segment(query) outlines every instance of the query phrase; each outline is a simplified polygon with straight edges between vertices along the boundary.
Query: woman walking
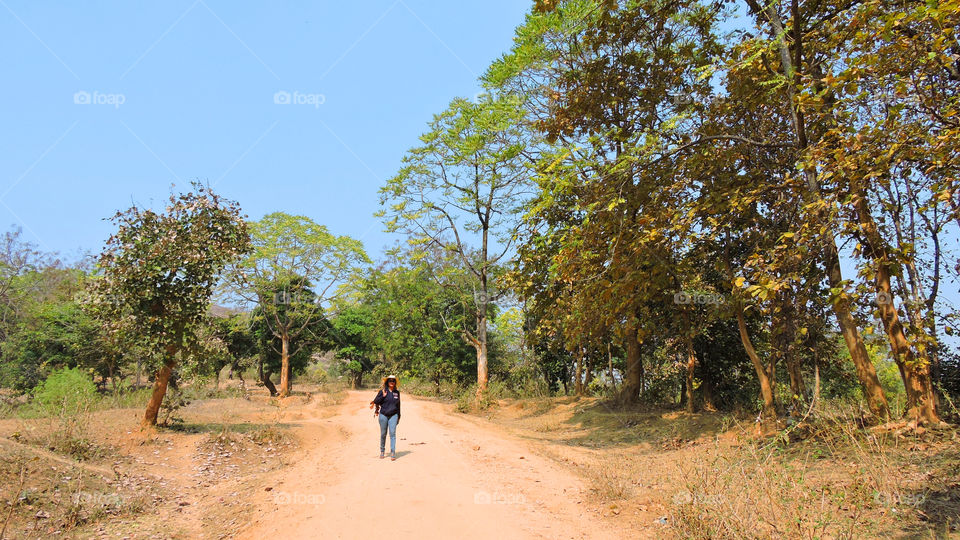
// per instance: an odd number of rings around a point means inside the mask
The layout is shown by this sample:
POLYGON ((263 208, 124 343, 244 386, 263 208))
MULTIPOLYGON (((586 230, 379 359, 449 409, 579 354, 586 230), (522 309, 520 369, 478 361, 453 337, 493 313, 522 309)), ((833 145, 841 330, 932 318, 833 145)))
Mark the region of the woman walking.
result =
POLYGON ((389 429, 390 443, 390 456, 392 461, 396 460, 396 428, 400 418, 400 394, 397 388, 397 379, 395 375, 391 375, 383 379, 383 383, 374 400, 370 402, 370 409, 375 407, 374 416, 378 418, 380 426, 380 459, 384 458, 386 436, 389 429))

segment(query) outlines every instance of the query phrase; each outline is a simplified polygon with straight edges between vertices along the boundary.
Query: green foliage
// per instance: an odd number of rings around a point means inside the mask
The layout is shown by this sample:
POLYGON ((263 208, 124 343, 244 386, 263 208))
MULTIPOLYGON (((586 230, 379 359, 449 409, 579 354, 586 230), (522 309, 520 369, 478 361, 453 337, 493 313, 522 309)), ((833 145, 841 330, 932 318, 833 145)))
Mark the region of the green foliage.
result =
POLYGON ((158 415, 160 419, 160 424, 167 427, 183 424, 185 420, 179 414, 180 410, 187 406, 195 399, 193 392, 189 392, 184 389, 177 389, 167 394, 161 405, 158 415))
MULTIPOLYGON (((430 122, 428 132, 421 136, 422 146, 411 149, 403 159, 403 167, 380 189, 382 210, 377 215, 383 217, 388 230, 408 234, 414 262, 426 261, 432 278, 445 288, 452 289, 462 312, 454 321, 446 319, 447 306, 441 314, 445 327, 458 333, 477 350, 477 378, 482 388, 488 382, 488 314, 502 294, 498 289, 502 265, 513 249, 520 223, 520 210, 531 186, 525 154, 533 134, 522 129, 523 110, 511 96, 489 95, 478 104, 457 98, 430 122)), ((440 370, 434 377, 445 377, 440 370)))
MULTIPOLYGON (((345 284, 368 260, 361 242, 346 236, 334 236, 324 227, 303 216, 296 216, 275 212, 250 225, 253 251, 232 269, 229 281, 233 292, 248 303, 256 306, 253 321, 258 339, 261 360, 267 362, 267 372, 273 371, 274 352, 278 354, 280 362, 276 368, 281 374, 281 382, 295 370, 303 370, 314 347, 330 348, 330 326, 326 318, 326 308, 340 296, 345 284)), ((285 395, 290 389, 281 385, 280 394, 285 395)))
POLYGON ((338 312, 332 323, 335 358, 341 361, 340 369, 351 375, 355 387, 359 387, 363 374, 370 371, 373 367, 373 363, 371 346, 374 329, 374 315, 370 306, 361 304, 355 304, 346 306, 338 312))
POLYGON ((316 362, 313 362, 308 364, 304 370, 303 376, 304 380, 310 383, 318 385, 325 385, 331 382, 331 378, 327 370, 323 366, 316 362))
MULTIPOLYGON (((630 370, 624 357, 639 341, 645 374, 638 391, 647 399, 676 402, 684 344, 693 340, 697 362, 691 377, 698 393, 718 406, 735 408, 756 403, 759 375, 790 374, 808 395, 816 372, 827 395, 850 395, 871 378, 843 363, 833 315, 843 322, 849 344, 870 333, 863 323, 877 312, 864 301, 851 318, 847 307, 855 290, 868 297, 876 293, 878 264, 914 289, 895 301, 913 353, 952 362, 949 348, 935 337, 947 311, 934 307, 943 272, 941 245, 946 227, 959 224, 955 194, 955 153, 945 148, 960 139, 952 118, 958 108, 956 68, 945 57, 956 52, 952 40, 934 38, 957 27, 957 11, 929 4, 907 12, 875 0, 840 10, 810 5, 799 22, 779 5, 750 2, 748 17, 735 16, 718 4, 565 0, 539 3, 517 32, 513 48, 487 70, 483 81, 497 97, 510 96, 523 108, 523 127, 543 136, 531 155, 537 188, 520 228, 517 263, 506 281, 524 303, 529 320, 526 332, 547 382, 554 388, 572 382, 576 357, 596 372, 610 341, 619 352, 613 363, 620 376, 630 370), (858 280, 844 282, 834 258, 837 229, 863 262, 858 280), (719 299, 707 306, 689 302, 689 295, 719 299), (799 35, 786 34, 817 19, 799 35), (932 81, 922 90, 912 80, 932 81), (916 44, 936 40, 927 50, 916 44), (746 322, 741 336, 736 318, 746 322)), ((895 364, 875 361, 885 391, 900 392, 895 364)), ((777 395, 803 400, 791 390, 777 395)))
POLYGON ((86 279, 81 270, 65 269, 55 265, 23 274, 14 286, 38 291, 33 297, 24 296, 17 310, 17 316, 5 328, 6 339, 0 345, 0 386, 26 391, 32 389, 52 370, 64 367, 81 367, 94 370, 101 375, 106 374, 115 359, 109 354, 98 323, 82 307, 73 296, 76 290, 83 287, 86 279))
POLYGON ((464 390, 462 386, 453 381, 447 380, 442 380, 438 386, 435 381, 425 380, 417 378, 405 378, 403 384, 403 391, 409 395, 424 396, 448 400, 456 401, 464 390))
POLYGON ((902 379, 897 365, 885 354, 879 357, 875 357, 871 353, 881 385, 888 397, 892 401, 904 396, 905 391, 902 379))
POLYGON ((476 375, 476 351, 463 338, 459 330, 469 317, 462 306, 473 300, 465 298, 456 288, 445 287, 430 278, 432 271, 426 260, 415 263, 371 271, 367 278, 354 284, 360 305, 340 311, 348 317, 341 325, 351 331, 350 336, 364 337, 365 343, 342 341, 347 351, 365 351, 366 356, 351 356, 352 361, 380 364, 372 370, 401 372, 420 379, 432 381, 436 389, 445 381, 465 382, 476 375))
MULTIPOLYGON (((302 374, 310 362, 313 352, 319 348, 329 348, 330 323, 322 314, 304 313, 286 314, 288 323, 302 325, 302 330, 295 336, 291 336, 288 343, 289 357, 288 359, 292 375, 302 374)), ((274 328, 268 322, 267 315, 258 307, 251 312, 249 332, 253 338, 254 351, 258 360, 262 362, 265 370, 271 373, 280 373, 282 365, 282 339, 274 334, 274 328)))
POLYGON ((71 414, 87 410, 97 399, 96 387, 88 373, 78 368, 65 368, 53 371, 36 389, 34 393, 34 399, 39 408, 49 414, 56 414, 62 411, 71 414))
POLYGON ((349 237, 331 235, 326 228, 303 216, 292 216, 277 211, 250 225, 252 252, 231 270, 231 278, 234 292, 250 303, 254 303, 263 314, 265 323, 276 336, 287 335, 295 338, 300 332, 300 327, 323 314, 326 307, 340 295, 342 285, 356 273, 368 260, 360 242, 349 237))
POLYGON ((98 262, 99 275, 92 284, 88 307, 103 320, 106 331, 114 343, 139 341, 166 352, 164 361, 171 364, 180 349, 197 347, 213 289, 225 267, 250 250, 250 242, 247 227, 235 202, 225 200, 202 185, 194 183, 194 192, 171 196, 164 212, 134 207, 111 218, 119 229, 108 240, 98 262))

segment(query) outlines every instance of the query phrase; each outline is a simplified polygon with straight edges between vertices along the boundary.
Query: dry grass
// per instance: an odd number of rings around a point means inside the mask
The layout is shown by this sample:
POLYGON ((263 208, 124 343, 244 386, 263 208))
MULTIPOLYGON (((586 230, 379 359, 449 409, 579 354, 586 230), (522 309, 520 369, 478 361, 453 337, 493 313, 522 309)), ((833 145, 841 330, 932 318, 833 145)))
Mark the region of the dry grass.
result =
POLYGON ((328 387, 319 392, 310 394, 312 401, 316 402, 317 406, 325 407, 328 406, 334 406, 343 403, 347 396, 347 391, 341 387, 328 387))
POLYGON ((957 534, 960 517, 960 439, 955 430, 882 432, 868 429, 860 407, 824 403, 817 413, 772 438, 756 438, 753 419, 713 413, 688 414, 677 410, 619 409, 594 399, 555 398, 539 400, 508 400, 484 416, 543 446, 543 453, 571 467, 583 477, 598 510, 618 520, 619 526, 636 530, 639 537, 713 538, 848 538, 881 537, 942 538, 957 534))
POLYGON ((87 461, 99 459, 108 453, 108 449, 94 441, 89 432, 89 427, 91 415, 88 408, 73 412, 68 412, 61 410, 53 416, 46 417, 29 420, 18 420, 19 429, 12 434, 10 438, 14 441, 43 448, 55 452, 69 456, 80 461, 87 461))
POLYGON ((900 536, 939 538, 955 533, 960 522, 960 487, 956 476, 960 459, 955 430, 896 434, 868 430, 860 426, 861 415, 854 408, 843 407, 826 410, 797 429, 790 430, 773 439, 754 440, 733 448, 713 445, 679 466, 681 485, 670 504, 670 524, 680 538, 850 538, 900 536))
POLYGON ((863 510, 872 497, 862 485, 847 483, 842 479, 815 478, 809 463, 776 459, 773 453, 749 445, 732 452, 719 451, 710 455, 695 456, 689 465, 680 467, 680 485, 672 497, 670 512, 670 523, 677 534, 685 538, 853 538, 856 532, 872 528, 863 510))
POLYGON ((122 519, 140 514, 152 507, 163 497, 159 490, 136 479, 119 482, 81 467, 73 467, 41 455, 18 451, 4 455, 0 460, 0 499, 4 504, 4 528, 14 537, 49 537, 53 535, 64 535, 68 537, 80 537, 79 531, 86 526, 108 519, 122 519))
POLYGON ((639 476, 634 470, 634 462, 623 456, 615 455, 601 461, 588 464, 584 473, 589 480, 590 490, 601 502, 608 503, 621 501, 631 498, 634 493, 634 485, 639 476))
POLYGON ((268 425, 266 426, 259 426, 249 433, 250 440, 256 444, 262 446, 281 446, 279 445, 290 443, 291 439, 290 435, 281 428, 275 425, 268 425))
POLYGON ((527 422, 528 427, 534 431, 542 433, 546 433, 555 432, 563 428, 561 421, 554 417, 550 416, 539 416, 532 419, 527 422))
POLYGON ((299 392, 280 407, 270 407, 267 393, 258 387, 248 396, 199 398, 178 411, 185 421, 174 426, 141 432, 142 402, 132 409, 98 409, 76 415, 31 418, 20 415, 0 421, 0 466, 0 528, 8 513, 10 517, 5 538, 86 538, 106 535, 120 537, 195 537, 208 533, 213 537, 238 530, 253 507, 246 498, 234 495, 256 489, 265 477, 285 465, 298 444, 290 422, 323 415, 346 395, 336 392, 299 392), (18 489, 21 469, 25 472, 23 490, 18 489), (188 512, 194 517, 184 520, 188 512))

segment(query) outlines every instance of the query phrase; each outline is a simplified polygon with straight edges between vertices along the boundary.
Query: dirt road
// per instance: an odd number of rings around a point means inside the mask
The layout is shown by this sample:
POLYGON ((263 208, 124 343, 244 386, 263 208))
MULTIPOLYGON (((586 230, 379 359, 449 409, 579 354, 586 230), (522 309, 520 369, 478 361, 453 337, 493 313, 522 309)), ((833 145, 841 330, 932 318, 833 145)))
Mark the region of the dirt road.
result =
POLYGON ((509 436, 478 421, 449 412, 449 406, 404 395, 402 419, 397 430, 397 461, 378 458, 379 427, 367 405, 373 396, 372 392, 350 392, 334 418, 312 418, 303 420, 301 458, 286 469, 271 491, 258 491, 253 522, 238 537, 256 539, 267 537, 369 539, 379 536, 394 539, 449 538, 468 539, 581 538, 600 539, 625 537, 587 510, 582 482, 550 460, 533 455, 529 443, 509 436))

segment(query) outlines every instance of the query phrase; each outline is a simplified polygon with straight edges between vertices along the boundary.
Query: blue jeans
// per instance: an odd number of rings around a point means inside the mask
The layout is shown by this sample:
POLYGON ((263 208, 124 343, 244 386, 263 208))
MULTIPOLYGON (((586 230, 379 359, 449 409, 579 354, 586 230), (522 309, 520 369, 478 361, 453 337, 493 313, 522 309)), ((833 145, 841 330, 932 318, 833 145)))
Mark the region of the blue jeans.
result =
POLYGON ((380 428, 380 452, 384 453, 387 432, 389 428, 391 454, 395 454, 396 442, 396 429, 399 418, 398 413, 388 417, 381 413, 378 417, 380 428))

